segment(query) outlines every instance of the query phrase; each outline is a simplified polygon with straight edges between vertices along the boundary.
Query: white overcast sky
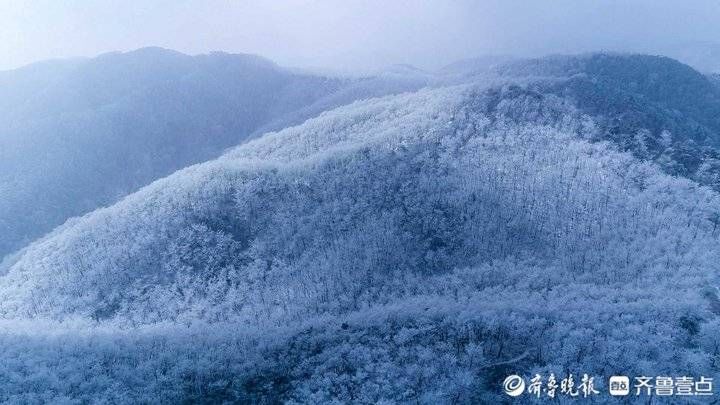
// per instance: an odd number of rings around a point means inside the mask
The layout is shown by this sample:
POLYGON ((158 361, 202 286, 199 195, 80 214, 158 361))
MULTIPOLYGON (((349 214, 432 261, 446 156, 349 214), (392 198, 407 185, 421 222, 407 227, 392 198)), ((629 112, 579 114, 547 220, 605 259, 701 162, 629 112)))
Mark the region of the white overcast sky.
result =
POLYGON ((249 0, 0 0, 0 70, 13 68, 44 59, 96 55, 104 52, 130 50, 146 46, 160 46, 194 54, 217 50, 261 54, 283 65, 340 69, 372 69, 396 63, 408 63, 425 68, 434 68, 459 59, 486 54, 519 54, 570 53, 595 50, 654 50, 666 44, 687 41, 720 41, 720 0, 548 0, 544 1, 518 0, 249 0))

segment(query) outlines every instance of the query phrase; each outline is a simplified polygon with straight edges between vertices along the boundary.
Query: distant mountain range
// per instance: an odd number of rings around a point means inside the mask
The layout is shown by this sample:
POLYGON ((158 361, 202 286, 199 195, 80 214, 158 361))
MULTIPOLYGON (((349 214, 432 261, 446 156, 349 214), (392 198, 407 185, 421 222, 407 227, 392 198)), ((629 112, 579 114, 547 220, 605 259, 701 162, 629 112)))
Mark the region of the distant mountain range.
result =
POLYGON ((226 148, 234 146, 257 133, 299 123, 325 110, 363 98, 414 90, 424 85, 422 81, 389 75, 350 79, 292 72, 258 56, 216 53, 194 57, 159 48, 147 48, 132 52, 107 54, 96 58, 42 63, 0 74, 0 157, 0 258, 58 226, 69 218, 109 204, 151 182, 189 165, 217 157, 226 148))

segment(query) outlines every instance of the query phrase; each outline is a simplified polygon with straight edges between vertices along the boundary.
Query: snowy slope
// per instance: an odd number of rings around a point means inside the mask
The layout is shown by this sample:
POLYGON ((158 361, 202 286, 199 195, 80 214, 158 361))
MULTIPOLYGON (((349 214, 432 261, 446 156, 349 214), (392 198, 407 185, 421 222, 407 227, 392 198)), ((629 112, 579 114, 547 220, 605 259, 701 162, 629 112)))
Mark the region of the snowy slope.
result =
POLYGON ((366 78, 362 80, 292 72, 258 56, 217 53, 193 56, 158 48, 145 48, 133 52, 105 54, 93 59, 47 62, 8 72, 0 72, 0 209, 0 258, 39 237, 70 218, 109 204, 151 182, 189 165, 217 157, 227 148, 237 145, 262 128, 295 125, 321 112, 358 99, 418 89, 423 82, 401 78, 366 78))
POLYGON ((552 94, 571 99, 578 109, 591 116, 597 127, 594 141, 609 141, 641 160, 654 162, 668 174, 685 177, 720 191, 720 89, 710 76, 706 76, 681 63, 665 57, 642 55, 604 54, 589 54, 578 57, 561 56, 514 62, 495 68, 501 75, 518 78, 545 77, 531 87, 536 93, 546 95, 552 94))
POLYGON ((377 402, 497 402, 499 381, 511 371, 603 372, 618 369, 629 375, 677 374, 716 375, 713 360, 718 334, 717 264, 720 260, 720 196, 714 191, 685 178, 668 176, 655 162, 624 152, 618 144, 605 141, 600 114, 590 114, 572 95, 540 91, 558 80, 522 80, 517 84, 476 84, 441 88, 359 102, 327 112, 296 127, 269 134, 233 149, 218 159, 181 170, 146 187, 115 204, 65 224, 6 263, 6 274, 0 280, 0 313, 6 326, 1 338, 8 375, 45 376, 31 389, 11 377, 4 381, 6 400, 93 398, 134 402, 222 401, 377 402), (35 354, 30 367, 21 360, 26 349, 35 354))

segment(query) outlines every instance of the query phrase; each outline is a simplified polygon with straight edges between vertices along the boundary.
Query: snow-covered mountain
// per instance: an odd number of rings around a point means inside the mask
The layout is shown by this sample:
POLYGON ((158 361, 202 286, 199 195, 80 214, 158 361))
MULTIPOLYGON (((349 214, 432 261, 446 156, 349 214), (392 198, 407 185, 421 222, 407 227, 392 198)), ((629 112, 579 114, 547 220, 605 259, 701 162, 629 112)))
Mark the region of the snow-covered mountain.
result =
POLYGON ((194 57, 159 48, 145 48, 133 52, 108 54, 92 59, 45 62, 0 74, 0 181, 0 258, 58 226, 69 218, 109 204, 151 182, 189 165, 217 157, 225 149, 236 145, 259 131, 297 124, 325 110, 362 98, 413 90, 425 85, 418 80, 393 77, 344 78, 294 72, 257 56, 216 53, 194 57))
POLYGON ((653 161, 669 174, 686 177, 720 191, 720 91, 712 76, 706 76, 670 58, 641 55, 593 54, 580 57, 554 57, 511 63, 500 67, 501 74, 516 77, 541 76, 549 79, 529 87, 539 95, 553 94, 571 99, 580 110, 592 117, 598 126, 595 140, 609 140, 625 151, 631 152, 640 159, 653 161))
POLYGON ((361 101, 328 111, 300 125, 265 134, 210 161, 182 169, 107 207, 66 223, 5 262, 0 284, 1 345, 1 399, 12 401, 94 400, 116 402, 404 403, 493 403, 504 399, 499 383, 511 372, 557 372, 638 375, 716 375, 720 304, 717 296, 720 231, 720 195, 693 170, 671 170, 685 161, 667 150, 687 144, 698 146, 682 155, 709 165, 718 142, 717 90, 708 78, 668 58, 619 55, 587 55, 512 62, 491 68, 493 80, 423 89, 416 92, 361 101))

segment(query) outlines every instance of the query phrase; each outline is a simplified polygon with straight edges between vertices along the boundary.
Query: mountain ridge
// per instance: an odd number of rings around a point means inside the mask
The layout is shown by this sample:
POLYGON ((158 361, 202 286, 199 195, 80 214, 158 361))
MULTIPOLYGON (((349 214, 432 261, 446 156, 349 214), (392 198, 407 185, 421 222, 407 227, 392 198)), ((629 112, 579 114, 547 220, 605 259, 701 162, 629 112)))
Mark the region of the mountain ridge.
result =
POLYGON ((422 84, 386 78, 379 82, 351 80, 294 73, 258 56, 217 53, 208 55, 192 56, 158 48, 146 48, 134 52, 106 54, 93 59, 69 62, 65 69, 57 72, 51 67, 32 67, 7 73, 8 77, 27 76, 25 88, 3 85, 0 73, 0 93, 9 93, 12 106, 0 113, 8 125, 0 130, 0 191, 6 197, 0 203, 0 257, 10 253, 70 218, 108 204, 150 182, 188 165, 214 158, 263 128, 297 124, 325 109, 362 98, 415 89, 422 84), (42 191, 43 200, 27 198, 42 191), (12 101, 14 94, 21 98, 12 101))

